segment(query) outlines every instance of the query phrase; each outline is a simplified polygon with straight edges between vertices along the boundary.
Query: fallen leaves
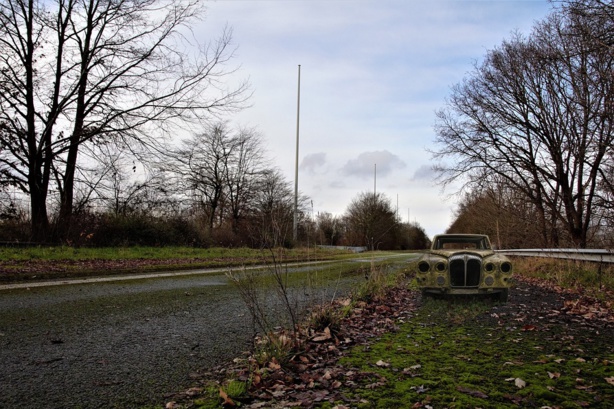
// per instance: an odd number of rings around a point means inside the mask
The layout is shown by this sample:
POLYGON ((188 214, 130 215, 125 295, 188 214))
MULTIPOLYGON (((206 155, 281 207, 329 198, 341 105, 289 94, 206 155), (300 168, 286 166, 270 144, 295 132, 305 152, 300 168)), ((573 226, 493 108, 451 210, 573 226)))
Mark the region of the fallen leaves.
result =
MULTIPOLYGON (((360 397, 385 395, 399 382, 409 382, 408 388, 414 398, 418 397, 419 402, 411 402, 408 407, 423 408, 439 407, 433 396, 441 392, 439 386, 429 382, 429 376, 433 376, 431 366, 425 364, 429 355, 408 355, 407 359, 399 360, 384 352, 380 354, 376 343, 384 333, 397 332, 402 322, 411 322, 416 306, 416 293, 398 288, 398 293, 378 301, 385 304, 358 302, 353 304, 340 329, 333 332, 328 328, 318 332, 310 331, 305 337, 298 353, 282 363, 272 360, 250 371, 235 370, 231 376, 240 380, 251 380, 248 404, 241 404, 246 408, 298 407, 311 408, 326 405, 340 409, 372 404, 360 397), (364 366, 342 368, 338 361, 354 348, 369 354, 364 366)), ((498 366, 505 375, 494 382, 507 390, 496 399, 484 379, 478 384, 467 384, 451 387, 451 392, 485 400, 493 407, 504 401, 523 408, 531 402, 526 398, 539 388, 560 394, 570 389, 579 394, 573 403, 578 406, 589 397, 607 398, 599 388, 607 388, 614 384, 614 379, 608 371, 596 378, 587 373, 595 365, 611 366, 613 361, 593 354, 589 348, 584 348, 586 339, 595 337, 597 331, 607 331, 604 322, 573 314, 583 303, 565 304, 562 295, 550 292, 541 297, 540 289, 525 286, 517 290, 526 292, 526 300, 495 308, 480 318, 486 320, 491 327, 484 337, 474 342, 485 342, 468 348, 451 348, 452 356, 463 365, 472 365, 489 350, 485 345, 503 340, 505 346, 524 352, 520 354, 491 355, 492 359, 500 359, 498 366), (534 353, 536 344, 545 352, 534 353), (509 385, 501 385, 506 375, 509 385), (533 339, 543 339, 543 342, 535 343, 533 339), (566 328, 562 333, 555 328, 566 328), (552 349, 551 344, 557 344, 558 348, 552 349)), ((388 344, 386 351, 410 354, 414 344, 419 345, 420 337, 411 335, 406 346, 402 341, 388 344)), ((438 323, 424 323, 424 331, 438 323)), ((473 341, 469 333, 460 342, 473 341)), ((434 343, 434 348, 439 348, 442 343, 434 343)), ((541 406, 549 402, 540 401, 541 406)))
POLYGON ((222 388, 219 388, 219 395, 222 400, 222 406, 226 408, 229 407, 235 407, 236 405, 235 403, 222 388))
POLYGON ((508 378, 504 380, 507 382, 514 382, 515 386, 519 389, 525 388, 527 385, 527 383, 523 380, 520 378, 508 378))
POLYGON ((272 357, 268 364, 268 368, 273 371, 276 371, 281 370, 281 365, 280 365, 275 357, 272 357))
POLYGON ((411 387, 409 388, 413 390, 418 394, 419 394, 427 392, 429 389, 430 388, 425 388, 424 385, 420 385, 420 386, 415 387, 411 387))
MULTIPOLYGON (((603 301, 582 292, 581 289, 565 289, 558 286, 547 280, 523 276, 516 276, 515 279, 541 288, 545 291, 553 291, 569 298, 563 301, 563 305, 561 309, 551 311, 549 315, 571 315, 580 317, 588 321, 598 321, 612 323, 614 322, 614 304, 610 301, 603 301)), ((611 300, 612 295, 611 291, 607 291, 611 300)))
POLYGON ((457 386, 456 390, 458 390, 458 391, 469 395, 472 396, 483 399, 488 399, 489 397, 488 395, 480 391, 462 387, 461 386, 457 386))
POLYGON ((569 314, 579 315, 588 320, 601 320, 610 322, 614 322, 614 317, 612 313, 612 306, 605 302, 600 301, 593 298, 583 296, 575 300, 567 300, 564 304, 563 311, 569 314))
POLYGON ((332 337, 331 332, 329 327, 326 327, 322 333, 318 333, 310 340, 313 342, 319 343, 320 342, 324 342, 332 339, 332 337))
POLYGON ((379 360, 376 364, 376 366, 380 367, 387 368, 391 366, 390 363, 388 363, 382 360, 379 360))
POLYGON ((561 374, 557 372, 558 373, 547 372, 550 379, 556 379, 560 378, 561 374))
MULTIPOLYGON (((363 389, 375 390, 388 385, 388 379, 377 373, 358 370, 347 370, 337 365, 339 358, 351 348, 357 345, 368 345, 376 336, 396 330, 398 320, 407 318, 414 306, 411 301, 417 299, 416 294, 404 289, 397 289, 395 297, 388 297, 385 304, 358 302, 353 310, 345 319, 342 327, 344 331, 333 333, 328 327, 319 332, 309 331, 301 342, 300 352, 290 358, 288 362, 281 363, 272 357, 267 363, 258 365, 251 359, 251 369, 243 367, 234 369, 232 377, 241 381, 251 381, 249 408, 271 407, 266 402, 275 402, 276 407, 313 407, 325 402, 336 403, 339 409, 344 409, 343 401, 351 407, 356 405, 357 401, 346 398, 342 390, 360 385, 363 389)), ((231 407, 235 402, 220 389, 220 399, 226 407, 231 407)), ((391 363, 383 359, 377 361, 373 366, 379 369, 391 368, 391 363)), ((411 368, 418 369, 421 365, 416 365, 411 368)))

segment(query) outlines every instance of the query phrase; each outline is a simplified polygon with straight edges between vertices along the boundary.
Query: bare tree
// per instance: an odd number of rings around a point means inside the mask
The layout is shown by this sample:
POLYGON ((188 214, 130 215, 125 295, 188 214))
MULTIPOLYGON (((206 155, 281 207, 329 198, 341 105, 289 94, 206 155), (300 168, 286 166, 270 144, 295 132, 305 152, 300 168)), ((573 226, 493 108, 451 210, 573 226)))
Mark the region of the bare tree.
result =
POLYGON ((498 182, 521 194, 535 209, 543 241, 558 246, 560 228, 576 246, 585 247, 594 222, 595 208, 600 186, 604 183, 601 170, 613 149, 614 85, 613 69, 614 55, 608 46, 596 46, 590 22, 582 23, 583 30, 578 30, 578 20, 571 22, 568 13, 555 13, 537 25, 528 39, 517 34, 487 55, 484 62, 476 68, 464 82, 455 86, 446 108, 438 112, 436 128, 439 149, 434 151, 435 157, 442 160, 438 169, 441 182, 445 184, 460 177, 466 181, 465 187, 481 189, 498 182))
POLYGON ((211 233, 216 223, 222 218, 218 213, 223 201, 228 177, 228 162, 234 148, 234 140, 225 124, 214 124, 207 131, 182 141, 182 147, 173 153, 173 160, 163 166, 175 174, 176 187, 180 190, 184 190, 194 201, 200 204, 207 215, 207 225, 211 233))
POLYGON ((537 212, 532 203, 528 202, 524 196, 502 185, 495 184, 483 190, 467 192, 459 203, 455 213, 455 219, 447 230, 448 233, 476 233, 489 235, 492 243, 499 248, 519 248, 544 247, 548 245, 543 240, 539 226, 534 223, 537 218, 537 212))
MULTIPOLYGON (((294 197, 292 186, 277 169, 268 169, 263 173, 263 177, 258 179, 256 193, 251 203, 249 228, 251 232, 251 238, 254 246, 269 249, 282 246, 287 247, 291 244, 293 223, 294 197)), ((304 219, 308 199, 301 195, 299 200, 300 220, 304 219)))
POLYGON ((316 220, 318 236, 318 240, 320 244, 329 245, 338 245, 342 237, 342 220, 328 212, 324 212, 317 215, 316 220))
POLYGON ((583 34, 586 39, 589 39, 589 46, 591 42, 595 49, 601 49, 614 46, 614 33, 613 29, 614 17, 614 6, 610 0, 569 0, 563 2, 563 10, 569 15, 570 23, 574 26, 574 30, 583 34))
POLYGON ((392 207, 390 200, 380 193, 373 193, 363 192, 353 199, 345 212, 346 238, 351 245, 362 245, 367 247, 371 250, 384 249, 391 249, 395 247, 396 243, 396 236, 398 228, 398 223, 396 219, 396 213, 392 207))
POLYGON ((201 1, 193 0, 130 0, 108 1, 74 0, 0 0, 0 87, 7 92, 0 93, 0 177, 19 188, 30 197, 33 238, 40 240, 47 239, 49 225, 47 201, 52 175, 56 175, 60 197, 59 225, 69 226, 73 209, 75 177, 83 145, 117 138, 129 145, 139 144, 152 148, 160 144, 160 138, 180 129, 185 123, 199 123, 222 111, 242 107, 247 96, 245 83, 232 90, 224 87, 223 78, 231 72, 226 66, 232 56, 230 32, 226 32, 213 44, 201 44, 194 38, 188 38, 190 25, 202 15, 201 1))
POLYGON ((260 135, 254 129, 241 129, 233 139, 232 144, 232 152, 228 159, 226 166, 227 170, 226 175, 226 201, 230 209, 233 233, 237 235, 241 218, 245 217, 249 209, 250 203, 256 196, 256 190, 258 185, 265 176, 268 164, 264 154, 263 145, 260 135))
POLYGON ((186 197, 189 202, 198 203, 207 215, 207 225, 210 233, 216 228, 229 223, 234 234, 238 234, 238 226, 240 219, 246 217, 249 212, 250 204, 254 198, 260 182, 266 170, 266 162, 259 134, 252 130, 232 131, 226 123, 217 123, 208 127, 207 130, 183 141, 181 147, 168 154, 165 160, 160 163, 158 167, 164 169, 179 195, 186 197))
POLYGON ((431 242, 426 233, 423 227, 416 223, 403 223, 400 227, 400 237, 399 241, 401 244, 401 249, 426 249, 430 247, 431 242))

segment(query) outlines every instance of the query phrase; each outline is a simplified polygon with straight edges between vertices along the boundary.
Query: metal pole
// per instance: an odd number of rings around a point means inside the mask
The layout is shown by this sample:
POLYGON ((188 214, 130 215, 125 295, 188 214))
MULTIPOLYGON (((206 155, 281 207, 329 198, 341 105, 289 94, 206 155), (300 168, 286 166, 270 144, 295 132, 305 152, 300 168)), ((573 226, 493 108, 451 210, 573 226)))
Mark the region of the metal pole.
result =
POLYGON ((299 140, 299 134, 300 112, 300 78, 301 66, 299 63, 298 68, 298 82, 297 105, 297 114, 296 137, 296 144, 295 167, 295 187, 294 206, 293 229, 293 240, 296 241, 298 236, 297 232, 298 226, 298 182, 299 140))
POLYGON ((374 164, 374 197, 376 194, 376 185, 377 173, 376 166, 378 165, 374 164))

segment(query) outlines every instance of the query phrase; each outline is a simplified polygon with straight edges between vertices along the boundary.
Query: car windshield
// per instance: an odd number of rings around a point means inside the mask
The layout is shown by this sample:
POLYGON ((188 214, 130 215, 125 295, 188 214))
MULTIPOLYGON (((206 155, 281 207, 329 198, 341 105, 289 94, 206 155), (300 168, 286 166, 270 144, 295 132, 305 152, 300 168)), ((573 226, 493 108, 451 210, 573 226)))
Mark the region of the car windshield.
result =
POLYGON ((488 240, 482 236, 440 236, 435 240, 434 249, 439 250, 454 250, 463 249, 486 250, 491 249, 488 240))

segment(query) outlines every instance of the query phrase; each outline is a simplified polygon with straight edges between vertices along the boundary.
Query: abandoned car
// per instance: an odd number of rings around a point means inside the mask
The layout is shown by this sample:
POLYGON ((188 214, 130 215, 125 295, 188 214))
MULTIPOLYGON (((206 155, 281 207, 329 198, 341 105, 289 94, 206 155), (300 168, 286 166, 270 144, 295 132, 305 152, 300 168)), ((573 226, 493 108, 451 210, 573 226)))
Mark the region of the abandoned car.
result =
POLYGON ((421 256, 416 263, 416 275, 418 285, 424 294, 490 294, 497 297, 500 301, 507 302, 509 289, 511 284, 512 264, 506 256, 498 254, 492 249, 488 236, 473 234, 443 234, 434 236, 430 251, 421 256))

